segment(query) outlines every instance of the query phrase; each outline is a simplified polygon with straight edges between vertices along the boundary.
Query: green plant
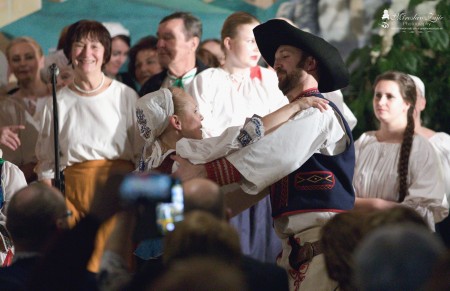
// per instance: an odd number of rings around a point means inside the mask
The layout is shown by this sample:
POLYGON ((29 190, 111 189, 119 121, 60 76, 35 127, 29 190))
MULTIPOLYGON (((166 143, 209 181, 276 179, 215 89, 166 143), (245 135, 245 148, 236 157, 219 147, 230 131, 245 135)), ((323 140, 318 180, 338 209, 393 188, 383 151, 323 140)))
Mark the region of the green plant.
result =
MULTIPOLYGON (((392 37, 392 46, 386 46, 386 38, 378 34, 381 30, 380 21, 384 9, 389 8, 388 6, 381 7, 374 16, 373 32, 369 44, 352 52, 347 61, 351 74, 350 86, 344 92, 347 103, 358 119, 358 123, 353 132, 356 139, 363 132, 377 128, 377 122, 372 109, 373 82, 377 75, 389 70, 395 70, 419 76, 425 84, 426 90, 427 106, 422 115, 423 124, 432 129, 438 131, 450 132, 450 56, 449 52, 450 0, 442 0, 437 4, 435 16, 444 16, 438 22, 425 24, 424 29, 401 30, 392 37)), ((414 15, 416 6, 425 1, 421 0, 411 0, 406 11, 409 15, 414 15)))

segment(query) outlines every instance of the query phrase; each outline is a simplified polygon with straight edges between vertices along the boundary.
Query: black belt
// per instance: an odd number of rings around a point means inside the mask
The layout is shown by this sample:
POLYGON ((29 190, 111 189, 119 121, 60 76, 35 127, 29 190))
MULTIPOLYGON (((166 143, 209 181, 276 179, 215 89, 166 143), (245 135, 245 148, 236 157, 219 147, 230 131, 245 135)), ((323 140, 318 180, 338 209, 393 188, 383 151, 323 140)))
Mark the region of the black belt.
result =
POLYGON ((289 240, 291 247, 291 252, 289 256, 289 263, 291 267, 295 270, 299 270, 300 266, 311 261, 313 257, 318 255, 322 253, 322 249, 320 241, 310 242, 305 242, 301 247, 297 242, 294 237, 290 235, 289 240))

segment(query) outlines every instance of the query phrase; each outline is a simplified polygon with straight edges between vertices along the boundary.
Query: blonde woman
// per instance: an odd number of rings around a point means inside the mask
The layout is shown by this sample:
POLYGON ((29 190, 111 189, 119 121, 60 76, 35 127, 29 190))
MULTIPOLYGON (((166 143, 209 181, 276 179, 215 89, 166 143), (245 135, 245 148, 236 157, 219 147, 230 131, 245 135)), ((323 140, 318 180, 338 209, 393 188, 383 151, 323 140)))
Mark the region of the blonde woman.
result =
POLYGON ((7 146, 3 148, 5 159, 18 166, 23 172, 28 182, 36 181, 36 176, 33 170, 37 161, 36 155, 34 149, 40 128, 41 115, 45 102, 45 97, 50 96, 51 92, 48 86, 40 79, 40 71, 44 65, 44 57, 40 45, 33 39, 29 37, 19 37, 11 41, 6 50, 6 54, 9 66, 12 72, 18 80, 18 86, 16 90, 0 102, 0 127, 2 127, 2 143, 7 146))

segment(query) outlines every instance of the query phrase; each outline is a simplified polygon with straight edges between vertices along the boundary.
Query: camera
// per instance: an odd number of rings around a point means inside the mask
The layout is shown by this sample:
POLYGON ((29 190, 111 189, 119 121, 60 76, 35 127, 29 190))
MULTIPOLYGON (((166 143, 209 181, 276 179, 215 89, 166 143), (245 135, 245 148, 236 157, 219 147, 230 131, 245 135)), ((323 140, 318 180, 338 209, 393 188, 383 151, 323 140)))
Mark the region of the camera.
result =
POLYGON ((157 173, 132 173, 125 176, 119 187, 119 193, 122 200, 129 205, 142 205, 138 220, 136 233, 141 239, 159 237, 170 231, 174 230, 176 222, 183 220, 184 203, 183 194, 183 189, 180 181, 177 179, 165 174, 157 173))

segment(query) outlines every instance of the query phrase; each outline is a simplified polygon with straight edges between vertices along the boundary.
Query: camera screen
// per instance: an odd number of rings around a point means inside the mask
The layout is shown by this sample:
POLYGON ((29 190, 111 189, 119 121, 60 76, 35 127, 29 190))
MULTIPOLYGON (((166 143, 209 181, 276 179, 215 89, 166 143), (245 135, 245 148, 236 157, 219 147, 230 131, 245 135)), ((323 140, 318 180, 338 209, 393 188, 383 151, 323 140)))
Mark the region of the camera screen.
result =
POLYGON ((130 205, 142 205, 138 213, 139 218, 137 224, 135 234, 136 239, 140 240, 162 236, 169 231, 173 230, 176 222, 183 220, 184 203, 183 196, 183 189, 180 181, 168 175, 153 172, 151 173, 132 173, 127 175, 123 180, 119 189, 120 195, 123 201, 130 205))
POLYGON ((139 201, 162 202, 170 202, 172 198, 171 193, 173 178, 167 175, 151 173, 141 174, 132 173, 126 176, 120 187, 120 193, 123 200, 133 203, 139 201))
POLYGON ((183 189, 181 184, 177 183, 172 185, 171 191, 171 195, 172 201, 169 203, 158 203, 156 207, 157 223, 158 227, 160 231, 163 235, 169 231, 173 231, 175 227, 175 223, 183 220, 184 203, 183 198, 183 189))

